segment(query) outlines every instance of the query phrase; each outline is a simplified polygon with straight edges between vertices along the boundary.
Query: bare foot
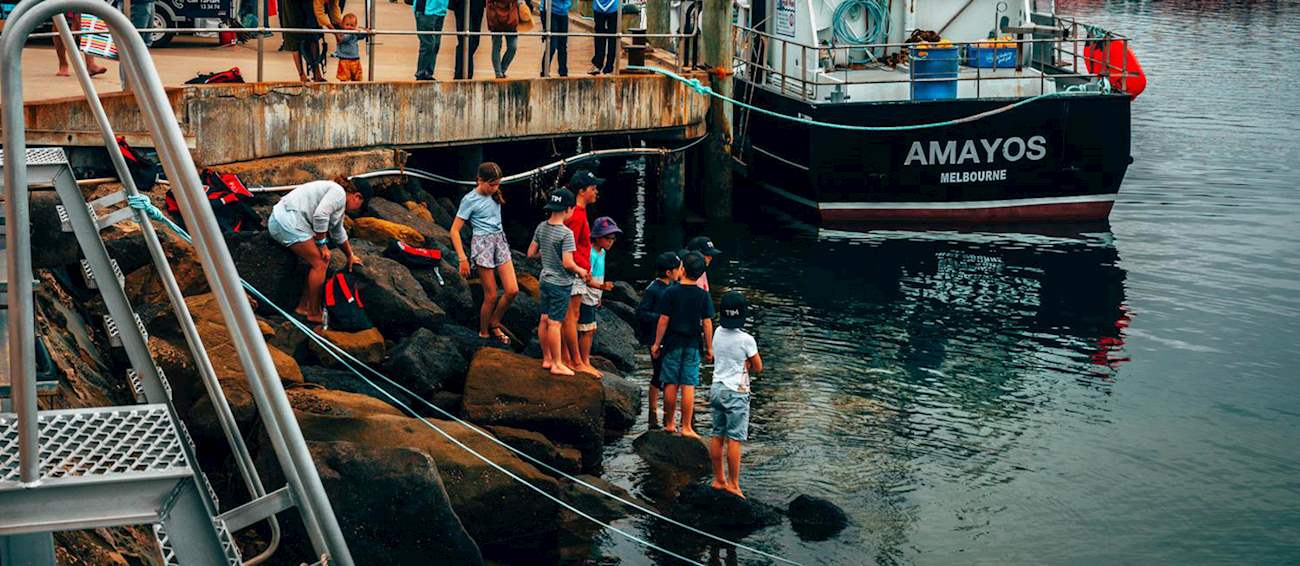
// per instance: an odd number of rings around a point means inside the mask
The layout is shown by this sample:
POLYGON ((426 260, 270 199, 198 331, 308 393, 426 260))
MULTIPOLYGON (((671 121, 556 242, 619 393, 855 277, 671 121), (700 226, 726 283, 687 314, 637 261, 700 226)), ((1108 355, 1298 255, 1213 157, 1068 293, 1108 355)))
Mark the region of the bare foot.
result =
POLYGON ((56 72, 56 76, 69 76, 69 70, 67 66, 60 66, 56 72))
POLYGON ((542 363, 542 368, 547 370, 551 369, 552 365, 553 365, 551 361, 545 359, 542 363))
POLYGON ((582 365, 574 368, 576 371, 591 375, 599 378, 603 376, 603 372, 602 372, 593 366, 589 365, 582 365))
POLYGON ((675 424, 666 424, 664 427, 664 431, 671 434, 677 435, 678 431, 675 424))
POLYGON ((553 375, 558 375, 571 376, 575 375, 575 372, 562 364, 553 364, 550 370, 553 375))
POLYGON ((710 488, 717 490, 725 490, 729 488, 725 483, 715 480, 711 482, 710 488))
POLYGON ((725 491, 743 499, 746 499, 746 497, 737 485, 728 485, 724 487, 725 491))
POLYGON ((701 437, 691 428, 682 427, 681 435, 689 438, 699 439, 701 437))
POLYGON ((97 67, 88 69, 88 74, 91 76, 97 76, 106 73, 109 69, 106 67, 97 67))

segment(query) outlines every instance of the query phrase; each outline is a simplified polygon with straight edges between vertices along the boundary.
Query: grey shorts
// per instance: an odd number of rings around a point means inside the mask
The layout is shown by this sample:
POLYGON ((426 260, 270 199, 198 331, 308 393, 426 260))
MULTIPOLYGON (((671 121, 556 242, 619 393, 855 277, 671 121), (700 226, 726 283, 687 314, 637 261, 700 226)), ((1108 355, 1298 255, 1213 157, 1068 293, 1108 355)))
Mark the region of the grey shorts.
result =
POLYGON ((512 257, 504 231, 491 234, 473 234, 470 243, 470 263, 477 267, 493 269, 511 261, 512 257))
POLYGON ((570 296, 568 287, 554 284, 542 280, 539 285, 540 289, 540 307, 541 314, 547 316, 552 322, 563 322, 567 313, 570 296))
POLYGON ((746 442, 749 422, 750 395, 746 393, 739 393, 718 382, 711 384, 709 405, 712 417, 713 436, 746 442))

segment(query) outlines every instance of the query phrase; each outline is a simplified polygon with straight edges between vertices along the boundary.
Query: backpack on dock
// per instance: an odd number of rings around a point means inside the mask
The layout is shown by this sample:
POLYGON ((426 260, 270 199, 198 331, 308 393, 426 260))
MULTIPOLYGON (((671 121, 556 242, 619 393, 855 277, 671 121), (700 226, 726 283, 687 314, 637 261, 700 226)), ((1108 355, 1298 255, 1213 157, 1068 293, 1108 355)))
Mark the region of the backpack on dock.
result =
POLYGON ((245 83, 240 70, 238 67, 233 67, 229 70, 212 73, 200 73, 195 77, 185 82, 185 84, 222 84, 245 83))
MULTIPOLYGON (((254 197, 237 175, 205 169, 200 173, 200 180, 204 183, 207 198, 223 234, 261 228, 261 219, 251 207, 250 202, 254 197)), ((184 228, 184 221, 180 214, 178 203, 174 197, 173 191, 169 190, 165 196, 166 211, 184 228)))
POLYGON ((347 332, 355 332, 371 329, 373 325, 366 314, 360 294, 350 273, 345 271, 338 271, 327 278, 324 290, 324 303, 327 323, 326 327, 331 330, 347 332))

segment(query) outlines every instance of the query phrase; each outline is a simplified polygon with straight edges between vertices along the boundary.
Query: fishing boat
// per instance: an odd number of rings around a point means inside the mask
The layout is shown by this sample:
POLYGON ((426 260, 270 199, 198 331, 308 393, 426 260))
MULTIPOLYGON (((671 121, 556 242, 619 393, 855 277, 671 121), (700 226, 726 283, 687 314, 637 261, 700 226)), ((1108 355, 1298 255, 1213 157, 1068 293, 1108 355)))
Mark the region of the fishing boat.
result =
POLYGON ((970 222, 987 223, 1102 220, 1107 219, 1130 162, 1130 103, 1144 89, 1146 79, 1126 37, 1058 14, 1053 0, 754 0, 737 13, 733 95, 735 99, 733 156, 741 176, 788 204, 826 222, 970 222))

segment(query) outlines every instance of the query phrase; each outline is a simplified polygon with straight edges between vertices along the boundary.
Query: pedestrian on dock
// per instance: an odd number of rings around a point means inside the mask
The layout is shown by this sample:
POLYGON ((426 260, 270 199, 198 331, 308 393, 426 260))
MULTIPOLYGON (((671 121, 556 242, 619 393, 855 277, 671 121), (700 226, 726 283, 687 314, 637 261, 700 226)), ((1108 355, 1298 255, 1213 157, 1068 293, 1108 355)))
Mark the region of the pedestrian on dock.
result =
POLYGON ((543 353, 542 367, 555 375, 576 375, 565 363, 561 348, 561 326, 567 316, 573 278, 589 279, 590 274, 573 260, 576 247, 573 232, 563 223, 576 209, 576 199, 571 191, 561 188, 552 192, 544 209, 550 216, 538 225, 528 249, 528 258, 540 256, 542 269, 539 279, 541 311, 538 336, 543 353))
MULTIPOLYGON (((686 249, 690 252, 695 252, 700 254, 704 257, 706 268, 711 265, 714 257, 722 253, 720 250, 715 247, 711 239, 707 236, 699 236, 689 241, 686 249)), ((696 280, 696 285, 706 292, 710 290, 707 271, 696 280)))
MULTIPOLYGON (((52 37, 58 61, 56 76, 69 76, 69 63, 68 54, 83 55, 89 75, 93 77, 107 72, 107 68, 97 64, 95 57, 87 53, 82 53, 77 45, 67 46, 63 43, 61 35, 56 34, 52 37)), ((71 31, 76 32, 81 30, 80 14, 74 13, 67 13, 66 17, 71 31)), ((0 30, 4 26, 0 25, 0 30)))
MULTIPOLYGON (((608 74, 613 72, 618 54, 616 36, 594 36, 594 55, 592 61, 592 66, 588 73, 590 75, 608 74)), ((594 20, 594 32, 598 34, 616 34, 619 20, 619 0, 593 0, 592 5, 594 20)))
POLYGON ((342 19, 342 28, 346 32, 336 34, 337 42, 335 57, 339 59, 337 68, 336 77, 339 81, 345 82, 362 81, 364 77, 360 63, 359 44, 360 33, 347 33, 347 30, 355 31, 357 27, 357 19, 355 15, 347 12, 342 19))
POLYGON ((456 15, 456 29, 458 33, 455 50, 454 79, 472 79, 474 72, 474 56, 480 44, 482 24, 484 19, 485 0, 450 0, 450 8, 456 15))
POLYGON ((715 312, 712 300, 708 293, 696 285, 696 280, 704 274, 706 265, 704 256, 692 251, 683 260, 685 274, 679 285, 671 287, 664 293, 661 312, 652 349, 652 357, 662 357, 661 379, 664 385, 664 430, 677 434, 679 430, 675 423, 678 391, 681 393, 681 436, 700 438, 693 428, 695 386, 699 385, 702 349, 704 361, 713 361, 713 317, 715 312))
MULTIPOLYGON (((448 0, 414 0, 413 8, 417 32, 442 32, 448 5, 448 0)), ((422 34, 417 36, 419 45, 415 77, 417 81, 425 80, 429 81, 436 80, 435 75, 436 61, 442 36, 437 34, 422 34)))
MULTIPOLYGON (((564 223, 575 235, 576 249, 574 253, 574 260, 578 266, 589 272, 591 268, 591 230, 587 214, 587 206, 595 202, 599 196, 598 186, 604 181, 585 169, 580 169, 573 174, 568 184, 569 191, 575 195, 576 203, 575 210, 564 223)), ((581 317, 582 298, 588 294, 588 281, 586 277, 573 279, 571 297, 562 333, 564 362, 574 370, 598 376, 602 373, 589 364, 583 362, 580 350, 578 327, 583 321, 581 317)), ((590 319, 585 322, 594 322, 594 309, 590 319)))
POLYGON ((607 282, 605 276, 606 254, 622 231, 611 217, 598 217, 591 225, 590 280, 587 286, 587 293, 581 300, 579 319, 577 329, 579 333, 580 367, 592 368, 598 377, 603 374, 591 364, 590 357, 594 335, 598 327, 596 310, 601 304, 603 292, 613 290, 613 283, 607 282))
POLYGON ((743 441, 747 441, 750 409, 750 375, 763 372, 762 360, 754 338, 743 330, 748 308, 746 298, 740 292, 732 291, 723 296, 720 305, 720 326, 714 333, 713 343, 715 358, 709 404, 712 416, 713 435, 710 444, 710 454, 714 477, 712 488, 727 491, 739 497, 744 497, 738 482, 743 441))
MULTIPOLYGON (((681 278, 683 273, 682 261, 676 252, 664 252, 655 257, 656 276, 643 291, 641 300, 636 308, 637 336, 639 343, 649 349, 654 342, 658 321, 662 311, 662 303, 665 292, 681 278)), ((663 357, 654 355, 651 347, 652 375, 648 389, 649 410, 648 425, 651 430, 660 428, 658 416, 659 395, 663 389, 661 377, 663 357)))
POLYGON ((572 4, 572 0, 542 0, 543 17, 550 42, 544 52, 541 73, 542 78, 549 76, 551 62, 553 58, 557 60, 557 73, 559 77, 568 77, 567 50, 569 23, 568 15, 572 4))
POLYGON ((313 181, 300 185, 284 196, 275 204, 267 225, 269 235, 277 242, 287 247, 308 264, 309 269, 301 296, 295 312, 311 323, 323 323, 321 297, 331 255, 328 245, 330 240, 346 254, 348 270, 362 263, 354 254, 343 224, 344 213, 359 211, 372 194, 368 185, 356 185, 346 178, 339 176, 332 180, 313 181))
POLYGON ((452 243, 458 258, 458 268, 462 277, 469 278, 472 268, 476 269, 483 290, 483 301, 480 308, 479 337, 493 338, 505 345, 510 345, 510 338, 501 327, 501 319, 518 293, 518 285, 509 246, 503 228, 501 208, 505 201, 500 191, 501 169, 495 162, 484 162, 479 166, 475 188, 463 196, 450 230, 452 243), (462 228, 467 221, 471 227, 470 253, 466 255, 461 236, 462 228), (498 295, 498 277, 500 281, 500 294, 498 295))
POLYGON ((487 0, 485 16, 488 29, 491 33, 491 59, 496 79, 506 78, 506 73, 516 54, 518 36, 517 32, 520 19, 520 8, 518 0, 487 0), (504 42, 505 48, 504 54, 500 51, 504 42))

